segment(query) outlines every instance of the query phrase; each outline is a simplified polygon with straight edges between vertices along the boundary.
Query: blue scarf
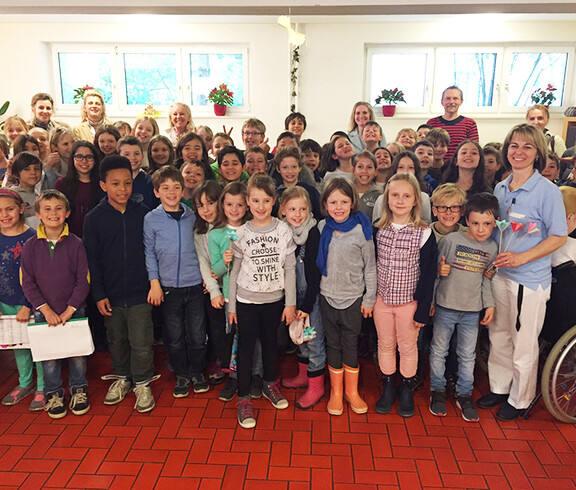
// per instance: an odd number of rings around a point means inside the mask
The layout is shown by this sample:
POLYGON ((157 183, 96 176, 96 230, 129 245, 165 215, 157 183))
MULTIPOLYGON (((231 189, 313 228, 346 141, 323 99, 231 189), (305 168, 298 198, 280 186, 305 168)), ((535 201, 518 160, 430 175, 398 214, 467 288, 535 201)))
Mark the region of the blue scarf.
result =
POLYGON ((328 216, 325 221, 325 225, 321 234, 317 259, 316 263, 320 270, 323 276, 327 276, 327 262, 329 247, 334 231, 347 232, 351 230, 360 224, 364 233, 366 240, 372 240, 372 225, 369 218, 363 213, 358 211, 351 214, 347 220, 341 223, 336 222, 332 217, 328 216))

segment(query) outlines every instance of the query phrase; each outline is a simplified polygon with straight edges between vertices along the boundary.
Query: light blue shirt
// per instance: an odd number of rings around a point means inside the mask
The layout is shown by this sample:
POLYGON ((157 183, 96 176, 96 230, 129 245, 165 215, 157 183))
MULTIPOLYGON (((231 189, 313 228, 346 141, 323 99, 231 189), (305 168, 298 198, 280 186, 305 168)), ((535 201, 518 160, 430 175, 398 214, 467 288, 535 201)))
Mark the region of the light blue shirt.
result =
MULTIPOLYGON (((509 187, 512 178, 512 174, 497 185, 493 194, 498 198, 500 209, 500 219, 525 225, 515 233, 510 225, 502 234, 496 226, 493 233, 493 237, 499 245, 499 252, 509 251, 515 253, 520 253, 532 248, 550 236, 567 236, 566 215, 562 195, 558 187, 535 171, 533 175, 518 189, 511 191, 509 187), (539 232, 528 234, 531 223, 535 223, 535 227, 539 232)), ((497 273, 530 289, 535 290, 540 286, 545 289, 551 285, 551 254, 515 268, 500 268, 497 273)))

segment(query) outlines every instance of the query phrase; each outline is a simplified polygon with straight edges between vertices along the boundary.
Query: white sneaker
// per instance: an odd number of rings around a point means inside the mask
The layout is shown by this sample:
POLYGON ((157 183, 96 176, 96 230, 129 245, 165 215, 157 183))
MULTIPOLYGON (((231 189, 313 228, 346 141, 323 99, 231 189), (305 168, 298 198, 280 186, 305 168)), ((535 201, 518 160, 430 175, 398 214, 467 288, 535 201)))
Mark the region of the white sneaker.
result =
POLYGON ((134 408, 140 413, 144 413, 152 410, 155 406, 155 401, 149 384, 144 385, 138 385, 134 388, 134 392, 136 396, 136 403, 134 408))
POLYGON ((115 380, 108 390, 104 400, 104 404, 109 405, 113 405, 121 402, 125 397, 130 390, 132 386, 132 384, 130 380, 123 378, 115 380))

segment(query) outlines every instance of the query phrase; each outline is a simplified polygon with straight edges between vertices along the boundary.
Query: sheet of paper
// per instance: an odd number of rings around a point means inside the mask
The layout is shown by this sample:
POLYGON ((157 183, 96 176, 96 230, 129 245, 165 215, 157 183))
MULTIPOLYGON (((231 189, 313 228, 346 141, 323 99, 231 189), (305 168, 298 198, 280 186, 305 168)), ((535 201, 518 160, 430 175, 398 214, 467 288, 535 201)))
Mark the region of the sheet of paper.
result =
POLYGON ((28 334, 28 322, 18 322, 15 315, 2 315, 0 318, 0 349, 13 349, 30 348, 28 334))
POLYGON ((90 355, 95 351, 87 318, 70 320, 63 325, 50 326, 46 323, 29 324, 28 332, 33 359, 35 362, 54 359, 63 359, 73 357, 90 355))

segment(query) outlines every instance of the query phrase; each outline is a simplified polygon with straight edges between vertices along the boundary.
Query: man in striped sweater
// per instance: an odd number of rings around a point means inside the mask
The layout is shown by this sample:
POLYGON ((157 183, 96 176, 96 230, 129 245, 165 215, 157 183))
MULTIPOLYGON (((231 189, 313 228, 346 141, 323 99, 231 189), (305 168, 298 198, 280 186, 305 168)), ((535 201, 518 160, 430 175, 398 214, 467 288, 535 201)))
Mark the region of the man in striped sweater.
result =
POLYGON ((444 90, 441 103, 445 110, 445 114, 431 119, 426 123, 434 128, 441 128, 446 130, 450 136, 450 141, 447 152, 445 156, 445 162, 449 162, 459 144, 467 138, 478 142, 479 138, 476 122, 471 118, 459 116, 458 111, 463 102, 463 95, 461 90, 456 86, 451 86, 444 90))

